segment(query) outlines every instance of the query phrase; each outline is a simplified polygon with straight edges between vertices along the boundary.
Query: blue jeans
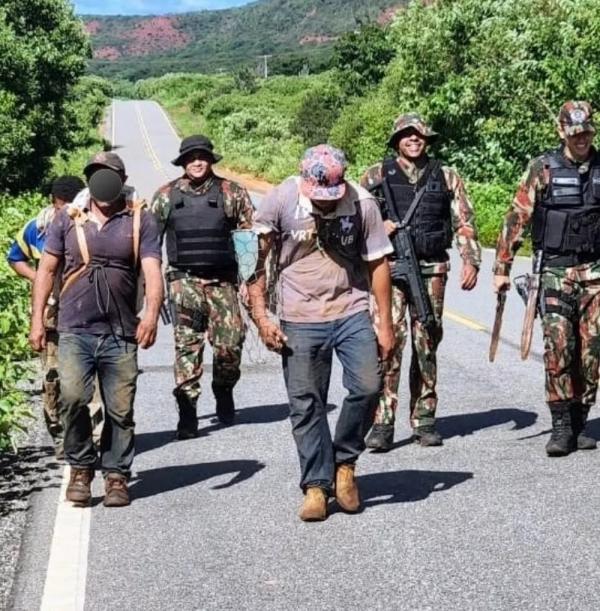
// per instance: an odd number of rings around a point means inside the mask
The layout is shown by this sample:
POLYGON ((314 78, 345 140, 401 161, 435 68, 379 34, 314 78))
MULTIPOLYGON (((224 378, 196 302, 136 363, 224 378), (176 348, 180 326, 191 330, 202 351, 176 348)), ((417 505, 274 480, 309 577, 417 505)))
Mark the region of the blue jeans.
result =
POLYGON ((59 364, 61 412, 64 429, 64 446, 66 463, 81 468, 93 468, 97 458, 92 439, 92 431, 88 408, 94 394, 94 380, 97 373, 100 391, 105 410, 105 417, 100 446, 102 473, 119 473, 129 478, 134 455, 134 430, 133 409, 138 371, 137 358, 137 345, 133 341, 108 335, 77 334, 61 333, 59 339, 58 360, 59 364))
POLYGON ((301 470, 301 487, 318 486, 330 491, 334 481, 336 464, 355 462, 365 447, 364 436, 374 412, 382 386, 382 379, 375 333, 368 312, 361 312, 345 318, 323 323, 300 323, 282 322, 282 328, 288 339, 283 355, 284 377, 288 394, 292 429, 298 452, 301 470), (333 442, 327 418, 327 397, 334 349, 343 367, 343 386, 349 392, 343 402, 338 419, 333 442))

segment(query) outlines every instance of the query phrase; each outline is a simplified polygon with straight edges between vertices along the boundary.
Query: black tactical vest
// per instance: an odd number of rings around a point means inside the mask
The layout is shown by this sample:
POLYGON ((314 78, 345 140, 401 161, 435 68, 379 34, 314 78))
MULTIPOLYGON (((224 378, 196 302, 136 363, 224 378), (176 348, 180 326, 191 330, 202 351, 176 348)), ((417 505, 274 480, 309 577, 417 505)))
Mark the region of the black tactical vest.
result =
POLYGON ((236 278, 237 266, 234 254, 231 232, 235 223, 225 215, 220 179, 214 177, 212 186, 205 194, 199 195, 181 191, 178 187, 173 187, 170 194, 170 212, 166 227, 166 241, 169 264, 182 271, 188 272, 201 278, 230 280, 236 278))
POLYGON ((421 259, 446 260, 448 256, 446 251, 452 244, 452 228, 450 211, 452 195, 447 186, 440 161, 430 160, 421 177, 416 185, 410 183, 405 173, 400 169, 396 160, 391 158, 383 161, 383 179, 387 181, 393 202, 386 201, 386 205, 395 209, 399 222, 403 220, 417 192, 422 187, 426 185, 426 189, 409 223, 417 257, 421 259))
POLYGON ((544 162, 549 169, 549 179, 540 201, 536 201, 532 222, 532 239, 534 248, 544 250, 545 264, 552 266, 574 265, 584 261, 597 259, 600 255, 600 160, 596 152, 589 164, 589 171, 581 174, 575 164, 565 158, 561 149, 546 154, 544 162))

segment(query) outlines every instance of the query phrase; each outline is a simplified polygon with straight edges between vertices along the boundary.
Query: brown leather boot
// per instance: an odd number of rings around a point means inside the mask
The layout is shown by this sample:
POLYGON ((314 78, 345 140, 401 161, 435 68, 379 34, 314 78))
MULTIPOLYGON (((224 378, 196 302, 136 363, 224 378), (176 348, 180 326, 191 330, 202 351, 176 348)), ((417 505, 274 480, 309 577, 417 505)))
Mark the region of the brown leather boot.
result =
POLYGON ((300 519, 304 521, 321 521, 326 519, 327 515, 327 497, 324 489, 317 487, 308 487, 305 492, 305 498, 299 514, 300 519))
POLYGON ((103 503, 105 507, 120 507, 129 505, 130 501, 126 479, 123 475, 116 473, 110 473, 106 476, 105 483, 105 495, 103 503))
POLYGON ((336 471, 335 495, 338 504, 342 510, 352 513, 359 511, 361 504, 360 497, 354 474, 355 468, 354 464, 343 463, 336 466, 336 471))
POLYGON ((91 500, 91 482, 94 476, 94 472, 93 469, 72 467, 70 469, 70 477, 66 492, 66 500, 79 505, 86 504, 91 500))

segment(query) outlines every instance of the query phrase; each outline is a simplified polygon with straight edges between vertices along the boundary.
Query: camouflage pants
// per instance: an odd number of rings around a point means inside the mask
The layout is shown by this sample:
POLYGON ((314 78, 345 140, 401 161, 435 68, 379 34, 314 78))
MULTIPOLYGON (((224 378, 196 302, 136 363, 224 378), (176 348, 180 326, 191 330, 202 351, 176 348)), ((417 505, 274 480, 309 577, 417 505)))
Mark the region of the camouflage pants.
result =
MULTIPOLYGON (((62 446, 64 429, 62 422, 60 410, 60 384, 58 368, 58 332, 53 328, 48 328, 46 332, 46 346, 41 355, 43 376, 42 385, 42 392, 44 416, 47 429, 56 447, 62 446)), ((93 399, 89 407, 95 439, 99 437, 103 418, 102 413, 102 404, 96 379, 95 391, 93 399)))
POLYGON ((434 424, 437 403, 436 383, 437 379, 437 348, 443 337, 442 319, 447 274, 436 274, 423 277, 435 317, 435 325, 433 329, 427 329, 417 318, 416 310, 413 305, 409 305, 406 290, 403 286, 392 286, 392 323, 396 342, 394 353, 383 365, 384 379, 384 388, 375 415, 375 424, 394 424, 398 400, 398 394, 402 356, 408 334, 406 314, 408 308, 411 331, 411 346, 412 350, 409 376, 410 398, 410 421, 412 427, 434 424))
POLYGON ((598 384, 598 372, 600 360, 600 273, 600 269, 596 263, 594 266, 583 266, 564 268, 552 268, 545 270, 542 276, 542 294, 544 309, 542 324, 544 343, 545 387, 547 402, 564 401, 573 399, 590 406, 595 402, 598 384))
POLYGON ((226 282, 210 284, 205 284, 193 278, 186 277, 170 282, 169 289, 172 308, 175 339, 175 374, 176 390, 182 390, 192 401, 200 395, 200 380, 203 370, 202 364, 206 337, 213 350, 213 381, 214 385, 233 387, 240 377, 240 366, 245 330, 235 285, 226 282))
POLYGON ((44 417, 47 429, 53 440, 56 445, 62 443, 63 433, 63 428, 60 420, 59 409, 59 385, 58 362, 58 333, 53 329, 46 329, 46 346, 41 355, 43 375, 42 387, 43 389, 43 401, 44 417))

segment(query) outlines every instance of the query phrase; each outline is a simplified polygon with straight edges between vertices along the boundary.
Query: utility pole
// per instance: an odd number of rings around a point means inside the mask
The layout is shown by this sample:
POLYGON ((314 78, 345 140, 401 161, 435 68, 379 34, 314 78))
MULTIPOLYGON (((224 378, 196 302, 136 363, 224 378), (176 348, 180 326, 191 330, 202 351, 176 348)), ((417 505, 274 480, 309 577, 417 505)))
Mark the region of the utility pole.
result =
POLYGON ((268 79, 268 58, 272 57, 272 55, 263 55, 258 58, 263 60, 263 75, 264 79, 268 79))

